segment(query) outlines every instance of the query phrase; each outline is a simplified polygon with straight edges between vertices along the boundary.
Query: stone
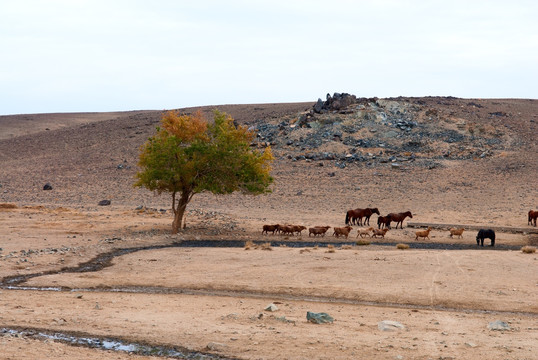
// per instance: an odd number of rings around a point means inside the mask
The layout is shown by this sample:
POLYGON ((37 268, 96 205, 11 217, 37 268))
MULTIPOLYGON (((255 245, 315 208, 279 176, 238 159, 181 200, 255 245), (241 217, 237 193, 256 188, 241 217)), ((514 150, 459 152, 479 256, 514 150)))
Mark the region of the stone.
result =
POLYGON ((43 190, 51 190, 53 189, 50 183, 46 183, 43 188, 43 190))
POLYGON ((279 308, 274 304, 272 303, 270 304, 264 309, 265 311, 274 312, 279 310, 279 308))
POLYGON ((491 322, 488 325, 488 329, 494 331, 505 331, 510 330, 510 326, 507 323, 500 320, 495 320, 497 321, 491 322))
POLYGON ((314 106, 313 109, 313 111, 317 113, 321 113, 322 112, 324 103, 323 102, 319 97, 318 100, 314 106))
POLYGON ((111 205, 111 201, 109 200, 102 200, 97 204, 100 206, 106 206, 111 205))
POLYGON ((379 330, 384 331, 396 331, 405 329, 404 325, 398 322, 389 320, 386 320, 379 322, 378 325, 379 330))
POLYGON ((334 320, 329 314, 325 313, 321 313, 307 312, 307 321, 317 324, 330 323, 332 323, 334 320))
POLYGON ((211 342, 206 345, 206 347, 207 349, 213 351, 222 351, 226 349, 228 345, 224 344, 215 342, 211 342))

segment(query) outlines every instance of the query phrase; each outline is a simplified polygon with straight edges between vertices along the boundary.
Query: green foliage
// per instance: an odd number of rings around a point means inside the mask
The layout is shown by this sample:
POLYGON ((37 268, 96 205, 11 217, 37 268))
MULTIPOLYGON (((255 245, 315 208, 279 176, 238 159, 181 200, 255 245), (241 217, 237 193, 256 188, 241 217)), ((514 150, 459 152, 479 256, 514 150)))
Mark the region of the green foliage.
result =
POLYGON ((157 128, 157 132, 142 146, 139 161, 140 168, 135 185, 160 193, 167 192, 172 193, 174 214, 179 210, 182 216, 185 207, 195 193, 206 191, 216 194, 227 194, 237 191, 249 194, 258 194, 269 192, 269 186, 273 180, 270 174, 270 165, 273 159, 270 147, 261 152, 249 148, 254 135, 241 126, 236 128, 231 117, 224 113, 215 110, 213 122, 209 124, 199 112, 193 115, 181 115, 177 112, 172 111, 163 115, 162 126, 157 128), (177 208, 175 202, 177 192, 181 195, 177 208))

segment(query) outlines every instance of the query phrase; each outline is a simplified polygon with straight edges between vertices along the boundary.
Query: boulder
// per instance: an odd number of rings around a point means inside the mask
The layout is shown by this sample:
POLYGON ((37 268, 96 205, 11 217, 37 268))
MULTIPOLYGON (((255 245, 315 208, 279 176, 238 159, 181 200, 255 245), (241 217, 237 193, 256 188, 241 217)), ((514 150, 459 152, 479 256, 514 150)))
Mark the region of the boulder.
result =
POLYGON ((274 312, 278 310, 279 310, 277 306, 273 303, 270 304, 264 309, 265 311, 274 312))
POLYGON ((507 323, 500 320, 495 320, 497 321, 491 322, 488 324, 488 328, 489 330, 500 331, 505 331, 510 330, 510 326, 507 323))
POLYGON ((395 331, 405 329, 404 325, 398 322, 389 320, 386 320, 379 322, 378 325, 379 330, 384 331, 395 331))
POLYGON ((332 323, 334 320, 329 314, 325 313, 319 313, 307 312, 307 321, 317 324, 328 323, 332 323))

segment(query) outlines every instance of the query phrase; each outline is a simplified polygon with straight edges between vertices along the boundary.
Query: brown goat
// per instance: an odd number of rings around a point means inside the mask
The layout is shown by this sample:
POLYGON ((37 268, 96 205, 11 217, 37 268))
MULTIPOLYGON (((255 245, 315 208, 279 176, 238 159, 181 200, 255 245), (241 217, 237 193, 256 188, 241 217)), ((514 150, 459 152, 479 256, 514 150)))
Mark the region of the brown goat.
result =
POLYGON ((462 238, 462 235, 464 231, 464 228, 456 229, 458 228, 453 228, 449 229, 450 233, 450 237, 457 236, 460 238, 462 238))
POLYGON ((383 229, 373 229, 373 235, 370 237, 374 237, 381 236, 383 238, 389 229, 387 228, 383 229))
POLYGON ((288 234, 293 236, 295 231, 294 227, 291 225, 280 225, 279 228, 280 233, 283 235, 288 235, 288 234))
POLYGON ((270 232, 275 233, 275 231, 279 230, 280 225, 276 224, 274 225, 263 225, 263 227, 262 234, 266 233, 267 234, 270 232))
POLYGON ((305 228, 307 227, 300 225, 291 225, 291 226, 293 230, 293 232, 297 233, 298 235, 302 235, 302 231, 307 229, 305 228))
POLYGON ((415 232, 416 236, 415 240, 418 240, 419 237, 424 238, 426 238, 430 240, 429 235, 430 231, 432 230, 431 227, 428 227, 426 230, 418 231, 415 232))
POLYGON ((330 227, 331 226, 317 226, 309 228, 309 236, 314 233, 314 237, 318 235, 324 237, 326 232, 327 232, 330 227))
POLYGON ((345 236, 345 238, 348 238, 348 236, 353 227, 350 226, 347 226, 343 227, 334 227, 334 229, 333 236, 337 237, 341 236, 345 236))

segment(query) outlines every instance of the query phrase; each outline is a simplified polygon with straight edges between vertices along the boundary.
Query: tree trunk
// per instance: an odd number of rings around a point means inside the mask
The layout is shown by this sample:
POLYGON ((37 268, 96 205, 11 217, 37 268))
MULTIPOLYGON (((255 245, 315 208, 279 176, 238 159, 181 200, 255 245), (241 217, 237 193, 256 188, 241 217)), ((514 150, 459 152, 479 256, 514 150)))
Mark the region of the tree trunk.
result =
POLYGON ((188 203, 192 197, 193 194, 186 193, 182 193, 178 201, 176 207, 175 200, 175 192, 173 195, 173 204, 172 206, 174 214, 174 219, 172 225, 172 234, 176 234, 183 228, 185 211, 188 203))

